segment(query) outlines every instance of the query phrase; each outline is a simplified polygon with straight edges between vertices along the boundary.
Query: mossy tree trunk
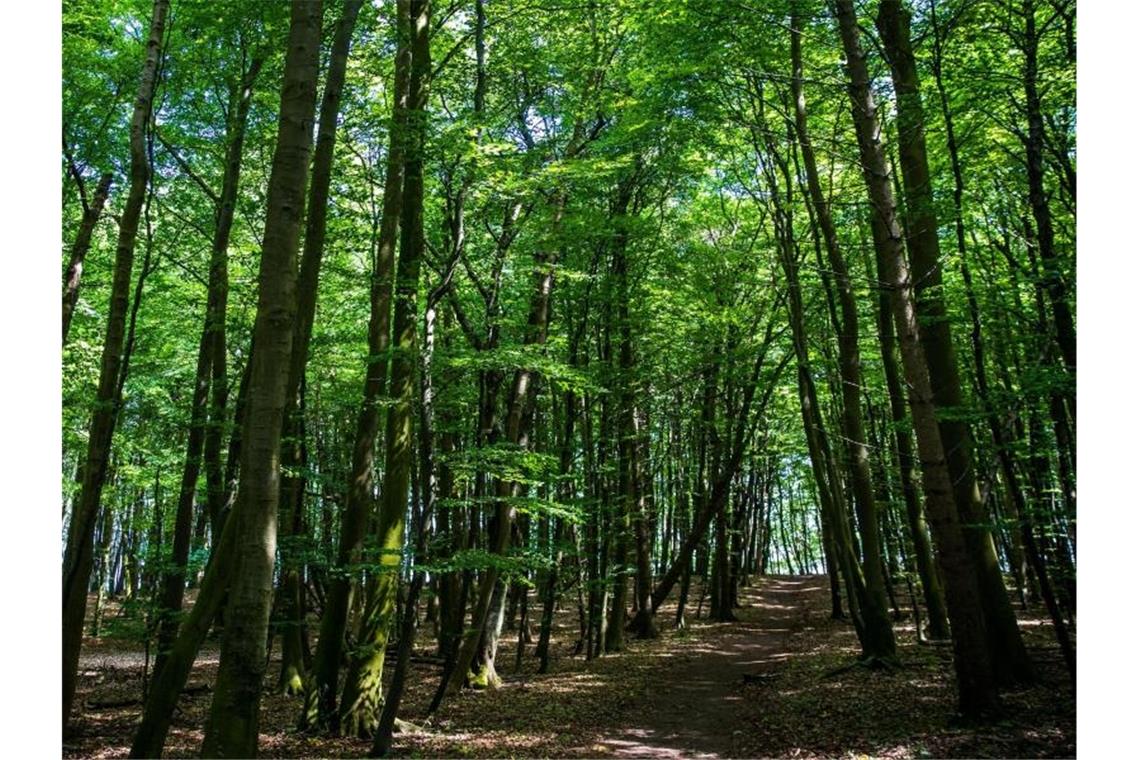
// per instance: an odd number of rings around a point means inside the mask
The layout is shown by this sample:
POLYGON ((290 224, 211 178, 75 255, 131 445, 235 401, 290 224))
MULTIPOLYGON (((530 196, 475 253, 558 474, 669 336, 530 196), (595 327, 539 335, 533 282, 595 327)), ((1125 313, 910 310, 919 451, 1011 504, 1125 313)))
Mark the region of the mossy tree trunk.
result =
POLYGON ((307 687, 306 702, 300 722, 303 729, 314 726, 337 729, 336 695, 349 610, 352 599, 352 567, 360 562, 363 543, 372 514, 374 471, 374 448, 380 420, 380 402, 384 393, 389 364, 392 287, 397 236, 403 204, 410 75, 412 62, 410 0, 400 0, 397 4, 397 48, 394 65, 393 106, 379 233, 374 254, 370 299, 370 312, 363 398, 357 417, 345 508, 342 514, 336 564, 328 579, 326 600, 320 627, 320 635, 314 660, 314 672, 307 687))
POLYGON ((339 707, 339 728, 344 735, 370 737, 376 727, 382 700, 382 678, 386 649, 397 606, 397 591, 404 544, 404 523, 414 450, 413 432, 416 379, 419 345, 417 328, 420 269, 424 248, 423 213, 423 165, 428 113, 426 107, 431 64, 429 43, 431 0, 412 0, 410 11, 411 63, 408 96, 409 108, 400 235, 400 255, 396 273, 390 389, 392 404, 387 417, 384 480, 377 532, 379 556, 373 562, 379 569, 369 584, 355 650, 349 653, 349 666, 339 707))

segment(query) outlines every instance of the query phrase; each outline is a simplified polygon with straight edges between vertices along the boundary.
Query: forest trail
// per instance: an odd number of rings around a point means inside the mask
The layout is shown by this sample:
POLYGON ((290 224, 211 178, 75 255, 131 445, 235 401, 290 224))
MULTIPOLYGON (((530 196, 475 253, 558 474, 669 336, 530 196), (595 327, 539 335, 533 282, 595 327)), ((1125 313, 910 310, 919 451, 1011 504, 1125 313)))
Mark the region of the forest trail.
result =
POLYGON ((741 608, 736 611, 740 622, 710 625, 705 633, 682 651, 660 659, 658 671, 650 673, 644 702, 637 707, 638 721, 633 727, 607 729, 600 743, 618 757, 691 758, 738 757, 735 739, 741 728, 736 709, 744 694, 743 684, 745 675, 773 675, 791 652, 790 638, 806 624, 814 594, 826 594, 826 576, 769 576, 759 580, 758 584, 741 589, 741 608))
MULTIPOLYGON (((396 736, 392 756, 490 758, 514 757, 619 758, 834 757, 856 752, 889 757, 1070 756, 1075 752, 1073 710, 1064 669, 1041 609, 1023 613, 1023 629, 1041 667, 1042 683, 1006 695, 1007 721, 982 733, 949 726, 955 699, 949 653, 943 648, 919 647, 907 622, 896 623, 901 656, 908 666, 897 673, 850 671, 831 679, 822 675, 858 656, 858 644, 848 624, 830 620, 826 576, 765 576, 740 589, 739 622, 718 623, 695 617, 701 587, 693 585, 687 629, 674 630, 675 602, 669 599, 658 613, 662 636, 653 640, 628 639, 626 651, 588 661, 573 654, 578 629, 575 605, 566 603, 554 618, 552 672, 539 676, 532 646, 526 647, 521 670, 516 671, 517 631, 506 630, 500 651, 503 686, 496 691, 467 691, 448 701, 431 721, 423 718, 438 679, 438 665, 425 656, 415 661, 404 714, 414 729, 396 736)), ((87 640, 78 692, 84 704, 64 757, 125 758, 137 720, 145 655, 140 647, 120 639, 87 640)), ((369 742, 351 738, 299 734, 295 729, 298 702, 273 688, 281 649, 277 646, 266 677, 259 756, 270 758, 310 757, 355 758, 368 754, 369 742)), ((217 642, 211 640, 199 658, 189 683, 194 687, 180 701, 166 749, 168 756, 197 756, 218 662, 217 642)), ((427 656, 434 649, 430 626, 423 626, 420 651, 427 656)))

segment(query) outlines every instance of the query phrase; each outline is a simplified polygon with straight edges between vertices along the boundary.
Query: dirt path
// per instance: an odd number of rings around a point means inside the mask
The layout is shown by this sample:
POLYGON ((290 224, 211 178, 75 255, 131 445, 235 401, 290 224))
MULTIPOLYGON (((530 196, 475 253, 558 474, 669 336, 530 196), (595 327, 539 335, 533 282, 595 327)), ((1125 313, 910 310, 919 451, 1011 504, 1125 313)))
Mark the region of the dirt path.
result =
POLYGON ((647 677, 645 700, 632 712, 633 726, 605 731, 600 744, 610 749, 615 757, 712 758, 736 756, 735 746, 740 726, 737 714, 743 694, 744 676, 773 673, 788 654, 790 637, 806 623, 811 594, 825 592, 826 579, 815 576, 783 576, 765 578, 759 586, 743 589, 742 608, 737 611, 740 623, 703 626, 699 636, 678 651, 661 658, 659 667, 647 677))
MULTIPOLYGON (((835 757, 861 753, 891 757, 1072 756, 1075 752, 1075 709, 1068 695, 1068 679, 1041 609, 1023 619, 1023 632, 1041 667, 1042 684, 1003 695, 1008 715, 1001 725, 979 732, 952 726, 955 694, 948 650, 918 646, 905 621, 895 625, 905 669, 894 674, 853 671, 825 680, 821 675, 853 660, 860 650, 848 623, 830 621, 826 576, 769 576, 743 590, 737 623, 717 623, 692 619, 684 632, 671 629, 676 607, 667 602, 658 615, 663 635, 651 641, 630 640, 622 653, 590 660, 572 654, 577 634, 576 609, 568 603, 556 616, 551 673, 537 676, 532 645, 526 648, 520 672, 515 672, 516 633, 505 635, 500 651, 503 688, 490 692, 465 692, 449 700, 431 721, 423 718, 439 677, 438 665, 426 659, 413 663, 403 714, 421 728, 395 736, 393 757, 508 758, 512 757, 619 758, 835 757), (743 675, 773 676, 746 684, 743 675)), ((64 757, 125 758, 138 717, 143 657, 140 647, 111 639, 85 642, 75 730, 64 748, 64 757)), ((279 663, 275 655, 267 674, 262 706, 260 758, 363 757, 369 750, 366 740, 296 733, 297 699, 280 695, 273 687, 279 663)), ((196 691, 181 698, 166 747, 167 757, 197 756, 211 693, 196 691)), ((213 684, 217 668, 217 646, 212 641, 195 666, 191 684, 213 684)), ((423 630, 420 649, 432 653, 431 631, 423 630)))

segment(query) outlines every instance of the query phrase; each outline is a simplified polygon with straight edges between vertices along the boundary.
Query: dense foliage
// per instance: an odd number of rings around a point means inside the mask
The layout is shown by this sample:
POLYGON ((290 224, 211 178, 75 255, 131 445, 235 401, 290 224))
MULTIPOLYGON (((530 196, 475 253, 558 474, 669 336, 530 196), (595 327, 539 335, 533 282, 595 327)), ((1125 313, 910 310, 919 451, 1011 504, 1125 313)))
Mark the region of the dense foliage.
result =
MULTIPOLYGON (((859 130, 858 85, 839 27, 850 2, 815 0, 608 2, 513 0, 287 3, 68 0, 63 10, 63 262, 75 307, 63 341, 62 493, 65 579, 88 541, 87 633, 118 629, 159 644, 160 661, 146 713, 162 724, 161 690, 182 689, 171 663, 193 657, 215 614, 195 624, 181 588, 215 586, 226 629, 222 668, 249 658, 238 637, 265 637, 265 623, 220 600, 225 587, 259 549, 273 552, 271 627, 287 641, 279 687, 302 694, 297 711, 310 727, 389 737, 400 685, 380 699, 382 675, 406 659, 417 596, 436 627, 448 690, 496 683, 495 650, 504 616, 533 619, 543 669, 552 606, 579 604, 583 656, 621 650, 625 633, 650 637, 705 602, 716 619, 731 620, 741 582, 763 573, 828 573, 835 614, 851 614, 868 665, 893 667, 894 642, 885 613, 904 583, 924 602, 925 636, 954 639, 963 711, 987 713, 999 688, 1029 676, 998 655, 1025 656, 1015 629, 1004 642, 986 585, 987 556, 1022 604, 1045 598, 1061 647, 1071 654, 1076 609, 1075 270, 1076 188, 1075 2, 1066 0, 868 0, 853 7, 894 208, 875 198, 859 130), (340 696, 335 652, 329 689, 309 655, 309 635, 328 630, 344 643, 349 685, 340 696), (282 145, 303 84, 313 100, 292 140, 313 140, 292 186, 282 145), (125 301, 113 299, 131 190, 142 200, 125 301), (319 78, 307 80, 295 40, 313 6, 320 11, 319 78), (926 366, 897 353, 900 313, 916 301, 926 366), (279 457, 255 459, 274 426, 242 410, 269 408, 269 377, 280 386, 279 457), (968 623, 985 611, 984 674, 970 673, 968 623), (124 328, 108 393, 97 393, 116 310, 124 328), (906 235, 908 259, 892 260, 877 221, 887 217, 906 235), (113 431, 100 477, 90 475, 101 409, 113 431), (150 106, 139 109, 148 37, 158 44, 150 106), (243 477, 255 464, 281 496, 259 500, 243 477), (935 467, 953 476, 949 512, 936 512, 935 467), (929 393, 942 435, 925 438, 917 406, 929 393), (350 541, 355 482, 367 482, 355 545, 350 541), (275 328, 290 339, 280 357, 259 342, 275 328), (675 619, 654 621, 669 593, 681 594, 675 619), (338 583, 345 591, 340 626, 327 620, 338 583), (307 219, 280 196, 287 188, 307 199, 307 219), (333 145, 320 196, 321 140, 333 145), (291 208, 303 243, 283 241, 291 208), (289 264, 288 287, 262 257, 289 264), (906 288, 888 274, 897 263, 910 268, 906 288), (102 175, 111 176, 105 209, 96 195, 102 175), (104 619, 106 598, 121 600, 117 618, 104 619), (91 242, 74 265, 85 226, 91 242), (314 198, 328 217, 314 224, 314 198)), ((233 751, 239 701, 258 698, 218 688, 204 751, 233 751)), ((162 748, 163 727, 135 752, 162 748)))

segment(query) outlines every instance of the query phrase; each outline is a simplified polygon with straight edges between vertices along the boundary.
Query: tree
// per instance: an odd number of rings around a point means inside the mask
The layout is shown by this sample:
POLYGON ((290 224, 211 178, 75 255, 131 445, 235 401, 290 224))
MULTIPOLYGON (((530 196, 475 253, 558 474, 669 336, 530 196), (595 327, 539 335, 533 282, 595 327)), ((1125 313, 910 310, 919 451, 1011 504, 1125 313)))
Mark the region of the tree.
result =
POLYGON ((70 717, 87 601, 87 588, 93 561, 93 539, 117 415, 130 286, 138 228, 150 174, 145 139, 158 80, 162 43, 170 0, 154 0, 144 62, 130 125, 130 179, 128 194, 120 220, 108 320, 103 345, 99 380, 89 428, 87 454, 77 476, 81 489, 72 513, 63 568, 63 725, 66 730, 70 717))
POLYGON ((280 441, 296 310, 296 264, 305 200, 319 65, 321 2, 297 2, 292 7, 278 134, 266 205, 266 220, 259 275, 258 302, 248 408, 243 424, 241 478, 234 517, 235 566, 229 590, 219 669, 201 754, 213 757, 251 757, 256 754, 262 677, 266 666, 265 649, 272 594, 272 579, 276 547, 280 441))
POLYGON ((996 709, 997 696, 976 569, 960 525, 949 466, 937 421, 933 391, 918 319, 917 298, 904 252, 903 234, 898 222, 864 54, 860 45, 853 3, 849 0, 837 0, 836 13, 846 59, 848 87, 865 180, 871 202, 871 223, 880 267, 879 280, 891 289, 892 305, 905 374, 910 387, 909 402, 921 462, 926 503, 938 547, 938 558, 946 583, 947 602, 955 651, 954 661, 958 682, 959 710, 968 715, 982 715, 996 709))
POLYGON ((393 317, 393 349, 389 393, 394 403, 387 416, 383 495, 376 533, 379 539, 376 577, 370 581, 364 602, 356 649, 350 653, 350 663, 340 703, 340 729, 344 734, 365 737, 373 735, 381 702, 381 679, 389 634, 395 618, 398 574, 403 552, 404 520, 413 454, 413 417, 418 356, 417 320, 420 268, 424 247, 423 218, 423 156, 428 117, 426 107, 431 67, 429 37, 431 18, 430 0, 412 0, 409 10, 411 59, 408 89, 407 133, 400 229, 400 255, 396 272, 393 317))
MULTIPOLYGON (((938 407, 951 416, 965 404, 942 288, 941 258, 927 157, 922 101, 910 38, 909 15, 896 0, 882 2, 876 22, 890 62, 898 106, 898 140, 908 220, 907 243, 912 269, 919 273, 914 287, 923 324, 921 335, 938 407)), ((975 561, 990 635, 991 660, 1002 682, 1032 679, 1032 670, 1001 575, 991 534, 985 526, 986 518, 974 472, 972 435, 965 422, 945 415, 939 424, 960 515, 975 561)))

